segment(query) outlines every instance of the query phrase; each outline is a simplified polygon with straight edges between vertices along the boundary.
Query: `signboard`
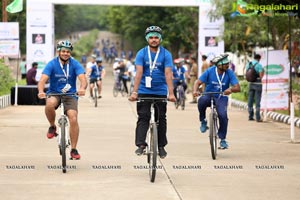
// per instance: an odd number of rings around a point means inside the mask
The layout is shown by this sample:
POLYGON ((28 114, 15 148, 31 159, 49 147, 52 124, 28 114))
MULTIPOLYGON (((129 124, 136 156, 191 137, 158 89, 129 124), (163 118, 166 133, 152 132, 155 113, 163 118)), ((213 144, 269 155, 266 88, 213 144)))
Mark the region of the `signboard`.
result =
POLYGON ((284 110, 288 109, 288 105, 289 103, 288 99, 289 83, 289 69, 288 50, 276 50, 268 52, 268 65, 267 62, 267 52, 265 51, 261 53, 262 57, 260 63, 264 66, 265 74, 262 80, 263 84, 263 90, 261 104, 261 108, 263 111, 266 107, 267 110, 284 110))
POLYGON ((3 56, 10 56, 8 57, 18 56, 19 54, 19 40, 0 40, 0 57, 3 56))
POLYGON ((19 40, 19 23, 17 22, 0 22, 0 40, 19 40))

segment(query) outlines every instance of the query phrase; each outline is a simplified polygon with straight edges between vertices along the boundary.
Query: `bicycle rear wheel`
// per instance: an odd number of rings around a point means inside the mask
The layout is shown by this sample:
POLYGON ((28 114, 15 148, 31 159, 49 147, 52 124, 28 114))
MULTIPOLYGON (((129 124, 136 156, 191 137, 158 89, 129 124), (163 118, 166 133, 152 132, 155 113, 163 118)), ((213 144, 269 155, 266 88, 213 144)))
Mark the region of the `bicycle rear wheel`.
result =
POLYGON ((98 92, 96 87, 95 86, 93 90, 94 94, 93 93, 94 100, 94 104, 96 108, 97 106, 98 97, 97 92, 98 92))
POLYGON ((63 173, 66 173, 66 167, 67 169, 66 162, 66 119, 64 119, 61 121, 60 128, 61 133, 60 138, 60 144, 59 149, 60 147, 60 153, 62 157, 62 169, 63 173))
POLYGON ((157 130, 157 126, 155 122, 150 128, 150 148, 148 160, 149 160, 149 171, 150 181, 153 182, 155 181, 156 172, 157 164, 157 155, 158 151, 157 130))
POLYGON ((210 129, 209 136, 211 152, 212 159, 215 160, 217 155, 217 136, 216 121, 215 121, 216 119, 213 112, 211 113, 210 114, 210 126, 209 131, 210 129))

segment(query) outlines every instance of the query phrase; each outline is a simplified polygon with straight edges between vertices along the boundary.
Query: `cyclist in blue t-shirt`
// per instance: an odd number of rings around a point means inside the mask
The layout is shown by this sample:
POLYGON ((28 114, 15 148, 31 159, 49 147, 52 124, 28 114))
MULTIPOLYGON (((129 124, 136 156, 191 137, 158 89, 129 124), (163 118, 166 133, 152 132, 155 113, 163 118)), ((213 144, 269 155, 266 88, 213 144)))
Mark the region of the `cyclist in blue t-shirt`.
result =
POLYGON ((102 59, 103 58, 99 57, 95 59, 96 63, 96 64, 92 66, 90 72, 92 73, 88 74, 88 75, 90 79, 89 84, 90 82, 90 95, 93 99, 94 98, 93 95, 92 90, 93 92, 94 84, 96 83, 98 87, 98 98, 101 98, 102 84, 102 78, 103 78, 105 74, 105 70, 103 65, 102 64, 102 59))
MULTIPOLYGON (((172 69, 173 63, 171 53, 166 49, 160 45, 162 38, 162 29, 157 26, 149 26, 145 32, 145 38, 148 43, 148 45, 138 51, 135 61, 136 67, 136 76, 135 76, 133 92, 129 98, 130 101, 135 101, 139 97, 156 97, 167 98, 174 103, 176 99, 173 93, 172 74, 172 69)), ((145 141, 150 119, 150 108, 151 104, 148 102, 137 102, 137 108, 138 118, 136 130, 136 138, 135 143, 138 148, 135 152, 138 155, 142 155, 145 150, 146 145, 147 145, 145 141)), ((166 131, 167 127, 166 113, 167 109, 167 102, 158 102, 156 107, 159 111, 158 141, 159 155, 162 158, 166 157, 167 153, 164 148, 167 143, 166 131)))
MULTIPOLYGON (((230 95, 232 93, 240 92, 240 86, 238 81, 234 73, 231 69, 228 69, 229 65, 228 54, 222 54, 216 57, 212 60, 215 65, 207 69, 199 78, 194 84, 193 93, 195 97, 198 96, 198 89, 201 84, 205 82, 205 92, 222 92, 226 95, 230 95)), ((228 123, 227 109, 228 101, 228 97, 226 96, 215 94, 214 99, 219 120, 219 126, 218 135, 221 140, 220 143, 220 147, 223 149, 227 149, 228 145, 225 139, 226 139, 228 123)), ((201 122, 200 131, 203 133, 208 129, 207 125, 206 114, 206 108, 210 106, 210 96, 204 95, 199 98, 198 102, 199 118, 201 122)))
POLYGON ((188 77, 188 73, 186 69, 183 67, 184 61, 184 59, 182 58, 177 58, 179 59, 175 59, 174 62, 175 66, 174 66, 172 71, 173 73, 173 78, 174 94, 177 100, 178 100, 177 93, 177 87, 180 85, 182 85, 184 89, 184 93, 185 92, 187 88, 186 79, 188 77))
MULTIPOLYGON (((87 87, 87 83, 85 75, 85 70, 78 61, 71 57, 71 53, 73 49, 73 45, 67 40, 58 42, 57 49, 58 56, 51 60, 45 67, 42 73, 40 80, 38 84, 38 97, 41 99, 46 98, 46 95, 44 91, 45 85, 49 80, 50 85, 48 89, 47 94, 56 93, 77 93, 78 96, 84 96, 87 87), (78 77, 80 83, 80 87, 77 91, 76 86, 76 81, 78 77)), ((65 96, 64 102, 66 102, 65 107, 65 112, 68 117, 70 125, 70 132, 71 146, 72 148, 70 153, 72 159, 80 159, 80 155, 76 148, 78 140, 79 132, 79 127, 77 119, 78 113, 78 98, 71 96, 65 96)), ((48 130, 47 137, 50 139, 57 135, 56 131, 55 118, 55 109, 57 109, 60 103, 58 96, 51 96, 46 99, 45 113, 50 125, 48 130)))

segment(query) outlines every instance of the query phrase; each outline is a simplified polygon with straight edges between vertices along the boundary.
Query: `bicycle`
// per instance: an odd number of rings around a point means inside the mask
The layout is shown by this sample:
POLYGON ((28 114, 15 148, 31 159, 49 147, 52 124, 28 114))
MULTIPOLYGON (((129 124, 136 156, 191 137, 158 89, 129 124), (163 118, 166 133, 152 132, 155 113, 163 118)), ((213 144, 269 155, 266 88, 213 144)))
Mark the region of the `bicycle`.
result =
POLYGON ((150 110, 151 114, 149 128, 147 134, 147 143, 146 150, 145 155, 147 155, 147 162, 149 165, 149 173, 150 181, 153 182, 155 181, 157 164, 158 144, 158 132, 157 128, 159 123, 159 121, 155 121, 155 109, 154 107, 156 102, 167 102, 167 98, 144 97, 139 97, 137 102, 150 102, 151 104, 150 110))
POLYGON ((219 124, 218 114, 214 103, 214 94, 224 95, 223 94, 223 92, 205 92, 201 93, 202 96, 207 95, 211 96, 210 97, 211 105, 210 104, 211 111, 209 115, 209 137, 211 153, 212 159, 215 160, 217 156, 217 147, 219 140, 218 134, 219 124))
POLYGON ((51 93, 47 95, 47 97, 54 96, 58 96, 60 99, 60 116, 58 120, 59 128, 60 126, 57 139, 59 150, 59 152, 62 158, 62 172, 65 173, 66 173, 67 169, 66 158, 66 147, 67 149, 70 145, 70 139, 67 127, 68 125, 68 119, 64 111, 64 98, 62 97, 71 96, 75 96, 78 94, 74 93, 51 93))
POLYGON ((180 105, 181 107, 181 109, 184 110, 185 108, 185 93, 184 88, 182 84, 179 84, 176 89, 177 91, 177 101, 175 102, 175 106, 177 110, 180 105))
POLYGON ((119 77, 117 77, 114 84, 113 89, 113 96, 116 97, 117 97, 119 92, 120 92, 123 97, 125 92, 124 86, 118 78, 119 77))

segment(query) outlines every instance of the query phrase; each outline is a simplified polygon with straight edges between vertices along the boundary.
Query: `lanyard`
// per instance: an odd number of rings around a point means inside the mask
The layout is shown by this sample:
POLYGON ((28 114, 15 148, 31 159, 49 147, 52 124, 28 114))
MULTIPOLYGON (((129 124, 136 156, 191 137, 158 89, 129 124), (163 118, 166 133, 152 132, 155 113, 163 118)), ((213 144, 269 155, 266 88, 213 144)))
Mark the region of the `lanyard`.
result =
POLYGON ((148 56, 150 68, 150 76, 152 76, 152 72, 155 66, 158 56, 160 52, 160 48, 158 46, 158 50, 155 56, 153 64, 152 65, 152 61, 150 52, 150 48, 148 45, 148 56))
POLYGON ((181 69, 180 67, 177 71, 177 73, 180 79, 181 72, 181 69))
POLYGON ((98 65, 96 65, 97 76, 98 75, 100 75, 98 65))
POLYGON ((220 87, 220 92, 222 92, 222 83, 225 73, 224 71, 223 73, 220 81, 219 75, 217 71, 217 66, 215 69, 217 79, 219 83, 220 87))
POLYGON ((64 67, 61 63, 62 62, 59 62, 62 70, 66 78, 68 84, 69 70, 69 63, 67 63, 67 68, 65 72, 64 67))

